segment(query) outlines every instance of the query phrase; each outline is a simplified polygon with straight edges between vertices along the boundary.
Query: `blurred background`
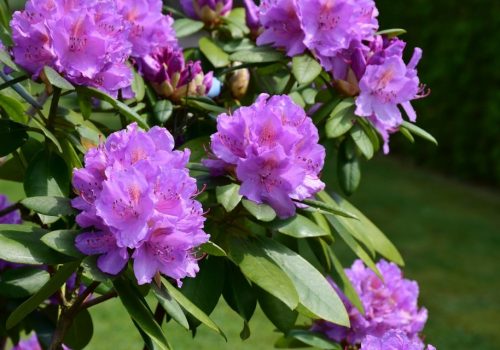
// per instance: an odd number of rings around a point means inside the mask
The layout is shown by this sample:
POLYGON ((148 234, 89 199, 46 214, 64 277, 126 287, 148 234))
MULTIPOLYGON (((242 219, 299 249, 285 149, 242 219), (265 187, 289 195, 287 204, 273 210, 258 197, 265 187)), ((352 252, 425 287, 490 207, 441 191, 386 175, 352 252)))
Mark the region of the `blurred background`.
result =
MULTIPOLYGON (((407 55, 411 55, 412 48, 419 45, 424 51, 423 59, 419 65, 419 77, 433 90, 429 97, 414 104, 418 114, 418 125, 432 133, 440 143, 439 148, 418 139, 414 145, 395 135, 391 141, 391 156, 381 156, 363 165, 363 178, 360 188, 350 199, 389 236, 401 251, 406 261, 405 276, 419 282, 421 290, 420 304, 429 309, 429 319, 425 333, 428 342, 440 349, 464 350, 469 349, 492 350, 500 348, 500 253, 500 136, 500 0, 472 0, 461 2, 450 0, 377 0, 381 28, 405 28, 408 32, 402 38, 408 42, 407 55)), ((172 343, 178 349, 270 349, 277 336, 272 326, 259 311, 249 325, 253 333, 246 342, 239 339, 242 324, 237 315, 221 302, 213 317, 227 332, 229 343, 200 326, 196 342, 190 341, 191 335, 170 322, 166 327, 172 343)), ((111 343, 117 349, 140 349, 141 340, 125 312, 116 299, 91 310, 95 325, 94 338, 89 349, 108 349, 111 343)), ((1 182, 0 190, 15 200, 23 197, 22 187, 15 183, 1 182)), ((335 186, 335 169, 330 165, 325 169, 324 180, 335 186)), ((353 258, 345 253, 345 263, 349 264, 353 258)))

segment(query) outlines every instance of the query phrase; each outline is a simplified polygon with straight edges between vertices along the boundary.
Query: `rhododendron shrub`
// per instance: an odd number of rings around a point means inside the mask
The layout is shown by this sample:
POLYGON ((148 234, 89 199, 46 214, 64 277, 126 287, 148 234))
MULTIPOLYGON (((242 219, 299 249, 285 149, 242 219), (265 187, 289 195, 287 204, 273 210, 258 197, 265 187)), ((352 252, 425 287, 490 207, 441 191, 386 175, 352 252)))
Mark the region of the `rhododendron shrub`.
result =
POLYGON ((361 161, 389 151, 389 136, 399 131, 413 142, 415 135, 436 142, 429 134, 415 125, 419 100, 429 93, 418 77, 417 67, 423 51, 416 47, 403 59, 406 44, 400 37, 404 30, 383 30, 374 0, 343 0, 183 1, 173 5, 159 0, 31 0, 21 9, 0 18, 0 39, 0 179, 21 183, 24 190, 15 194, 16 202, 0 197, 0 347, 11 343, 15 348, 84 349, 91 340, 93 326, 88 309, 117 297, 141 334, 145 344, 131 344, 131 348, 169 349, 170 323, 176 322, 195 333, 201 324, 224 336, 224 331, 209 317, 222 297, 235 312, 235 321, 242 324, 241 338, 252 336, 247 326, 257 305, 282 334, 276 345, 360 349, 423 349, 427 309, 417 306, 418 284, 402 277, 403 259, 395 246, 364 215, 344 198, 356 191, 361 179, 361 161), (345 240, 360 260, 344 271, 336 256, 339 240, 345 240), (325 186, 334 179, 338 189, 325 186))

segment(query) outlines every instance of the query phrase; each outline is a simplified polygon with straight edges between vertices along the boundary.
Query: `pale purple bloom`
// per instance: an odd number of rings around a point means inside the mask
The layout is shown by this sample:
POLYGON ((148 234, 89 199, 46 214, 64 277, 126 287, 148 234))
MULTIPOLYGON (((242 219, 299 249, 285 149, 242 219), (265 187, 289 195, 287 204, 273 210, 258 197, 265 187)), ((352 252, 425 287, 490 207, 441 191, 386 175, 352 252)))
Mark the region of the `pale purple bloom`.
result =
POLYGON ((99 256, 97 262, 99 268, 106 273, 118 274, 133 255, 135 276, 140 284, 149 283, 156 273, 160 272, 178 281, 187 276, 194 277, 198 269, 197 261, 192 253, 195 248, 208 240, 208 236, 203 230, 204 219, 201 204, 192 198, 197 194, 196 181, 190 177, 186 167, 190 154, 189 150, 181 151, 173 151, 174 141, 172 136, 166 129, 155 127, 146 132, 139 129, 136 124, 131 124, 124 130, 111 134, 103 145, 88 151, 85 157, 85 168, 74 170, 73 185, 80 196, 72 200, 72 205, 82 211, 76 218, 77 223, 86 230, 76 238, 76 246, 83 254, 99 256))
POLYGON ((378 15, 378 11, 373 0, 297 0, 301 25, 305 36, 304 41, 305 46, 313 52, 319 59, 326 70, 333 70, 333 59, 351 46, 351 41, 360 41, 373 36, 378 28, 378 22, 376 18, 378 15))
MULTIPOLYGON (((370 269, 365 266, 361 260, 356 260, 350 269, 346 269, 346 274, 360 298, 364 309, 364 314, 360 313, 358 309, 350 303, 348 299, 340 293, 349 314, 351 329, 321 320, 314 324, 313 329, 323 333, 334 341, 345 341, 350 344, 358 344, 368 335, 381 338, 388 330, 399 330, 412 339, 417 338, 424 326, 427 319, 427 309, 419 308, 417 303, 419 288, 416 282, 403 278, 402 272, 396 264, 382 260, 376 264, 384 280, 383 281, 370 269)), ((338 287, 329 279, 333 287, 338 291, 338 287)))
POLYGON ((372 44, 372 49, 367 60, 365 69, 359 84, 360 93, 356 100, 356 107, 355 114, 367 118, 372 122, 384 139, 384 153, 388 153, 389 149, 388 144, 389 134, 398 130, 403 121, 402 114, 398 106, 402 107, 412 122, 416 121, 416 113, 412 106, 410 101, 424 96, 417 74, 416 67, 422 55, 422 49, 416 48, 409 63, 405 64, 402 57, 405 43, 398 39, 387 40, 379 37, 372 44))
POLYGON ((215 24, 220 20, 220 18, 226 15, 231 11, 233 4, 233 0, 181 0, 181 5, 184 12, 190 17, 194 19, 198 19, 210 25, 215 24))
POLYGON ((257 31, 260 27, 259 12, 259 8, 260 7, 255 4, 255 0, 243 0, 243 3, 245 7, 246 25, 253 31, 257 31))
POLYGON ((25 10, 15 12, 11 24, 14 45, 12 51, 16 63, 38 78, 44 66, 51 66, 74 84, 96 87, 116 96, 119 90, 128 88, 132 80, 132 73, 125 64, 131 52, 131 45, 128 40, 129 26, 118 12, 114 0, 86 1, 43 0, 39 1, 29 0, 26 5, 25 10))
POLYGON ((207 159, 203 162, 216 174, 227 172, 233 172, 241 183, 240 194, 257 203, 266 203, 272 206, 282 218, 295 215, 296 202, 308 198, 324 188, 323 182, 318 178, 324 164, 325 150, 319 143, 318 131, 303 109, 298 106, 287 96, 274 96, 270 98, 267 94, 261 94, 252 106, 239 108, 233 115, 222 114, 217 117, 217 132, 211 136, 211 150, 215 159, 207 159))
POLYGON ((361 342, 361 346, 360 350, 424 350, 424 346, 426 350, 437 350, 431 345, 425 346, 421 340, 417 338, 411 339, 403 332, 399 330, 391 330, 379 337, 369 335, 361 342))
POLYGON ((187 96, 206 96, 210 90, 212 85, 213 73, 211 72, 204 74, 200 61, 194 61, 185 62, 183 54, 181 50, 173 47, 167 47, 159 52, 137 59, 137 64, 140 72, 160 96, 176 101, 187 96))
POLYGON ((294 56, 303 53, 306 49, 304 42, 305 36, 301 26, 297 2, 301 0, 262 0, 260 7, 260 12, 259 16, 260 22, 264 30, 257 39, 257 45, 272 44, 275 48, 284 48, 288 56, 294 56))
POLYGON ((118 8, 119 11, 130 25, 130 29, 128 39, 132 44, 132 57, 141 57, 152 54, 166 47, 177 47, 178 44, 173 27, 173 19, 171 16, 162 14, 162 7, 163 5, 161 0, 117 0, 118 8))

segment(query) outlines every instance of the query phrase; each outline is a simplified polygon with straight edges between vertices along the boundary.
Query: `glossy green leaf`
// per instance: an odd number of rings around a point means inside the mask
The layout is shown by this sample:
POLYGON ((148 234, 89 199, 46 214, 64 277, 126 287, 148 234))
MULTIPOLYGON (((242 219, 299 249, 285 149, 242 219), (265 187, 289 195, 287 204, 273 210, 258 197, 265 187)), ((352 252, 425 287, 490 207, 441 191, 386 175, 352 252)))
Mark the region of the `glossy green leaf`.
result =
POLYGON ((317 349, 332 350, 342 350, 343 348, 338 344, 330 340, 323 334, 306 330, 292 330, 287 333, 287 337, 291 337, 297 339, 303 343, 313 347, 317 349))
POLYGON ((293 57, 292 62, 292 72, 299 84, 305 85, 309 84, 314 81, 322 71, 322 68, 315 58, 308 54, 304 54, 297 56, 293 57))
POLYGON ((52 68, 48 66, 44 66, 43 72, 48 81, 54 86, 64 90, 74 90, 75 88, 71 83, 64 78, 56 71, 52 68))
POLYGON ((85 92, 85 89, 77 86, 76 88, 78 101, 80 110, 81 113, 84 118, 87 119, 91 116, 92 112, 92 100, 89 94, 85 92))
POLYGON ((39 306, 43 302, 51 296, 56 293, 59 288, 65 283, 70 276, 78 267, 80 262, 71 262, 61 266, 45 285, 35 294, 25 301, 12 312, 6 322, 6 328, 10 329, 17 325, 22 320, 39 306))
POLYGON ((63 159, 57 154, 45 150, 38 153, 31 161, 26 172, 26 175, 24 185, 25 192, 28 197, 49 196, 65 197, 69 195, 70 181, 69 171, 63 159))
POLYGON ((344 99, 334 108, 326 122, 325 129, 327 137, 332 138, 336 138, 343 135, 353 127, 356 118, 354 114, 354 101, 351 99, 344 99))
POLYGON ((21 123, 28 123, 28 117, 25 112, 25 108, 21 102, 16 99, 11 97, 4 94, 0 94, 0 108, 4 110, 7 114, 14 122, 21 123))
POLYGON ((9 54, 7 50, 0 50, 0 62, 1 62, 7 66, 15 71, 22 71, 22 69, 14 63, 14 62, 9 54))
POLYGON ((52 131, 45 127, 45 125, 40 122, 36 119, 32 119, 35 128, 40 129, 45 136, 56 146, 59 153, 62 153, 62 148, 59 142, 59 141, 52 131))
MULTIPOLYGON (((249 322, 255 311, 257 303, 257 298, 251 285, 237 266, 229 262, 226 267, 226 275, 223 292, 224 299, 230 307, 232 309, 241 316, 245 323, 249 322)), ((244 325, 242 333, 243 336, 247 336, 249 332, 244 325)))
POLYGON ((221 247, 214 243, 209 241, 205 243, 200 246, 200 251, 205 253, 209 255, 222 257, 227 256, 227 253, 221 247))
POLYGON ((145 83, 143 78, 134 68, 133 72, 134 76, 133 81, 131 87, 135 95, 134 97, 137 101, 141 101, 144 99, 145 93, 145 83))
POLYGON ((186 18, 176 19, 173 25, 176 35, 177 38, 182 38, 193 34, 198 32, 199 31, 204 27, 204 23, 200 21, 196 21, 191 19, 186 18))
POLYGON ((172 114, 173 110, 173 106, 170 100, 160 100, 158 101, 157 101, 154 107, 154 114, 157 120, 162 124, 167 122, 170 118, 172 114))
POLYGON ((221 204, 227 212, 231 212, 239 203, 242 199, 242 195, 239 194, 240 186, 237 184, 228 184, 230 185, 216 187, 216 194, 217 202, 221 204))
POLYGON ((340 325, 349 326, 349 318, 344 305, 342 301, 335 291, 329 284, 322 274, 301 256, 283 245, 271 239, 265 238, 259 238, 259 246, 264 250, 266 255, 272 259, 287 275, 293 283, 298 293, 300 304, 310 312, 320 318, 340 325))
POLYGON ((87 309, 79 311, 72 321, 72 323, 65 336, 63 342, 67 346, 74 350, 80 350, 85 348, 89 343, 92 338, 93 334, 93 324, 91 316, 87 309))
POLYGON ((422 138, 436 145, 437 147, 438 143, 437 140, 429 133, 416 125, 406 121, 403 121, 402 126, 403 127, 413 134, 422 138))
POLYGON ((212 101, 208 99, 204 98, 188 97, 190 98, 188 98, 184 100, 187 105, 194 108, 198 109, 206 113, 207 112, 211 112, 219 114, 228 112, 226 109, 217 105, 212 101))
POLYGON ((320 107, 312 116, 313 121, 316 126, 320 123, 327 117, 331 114, 334 109, 338 104, 338 99, 333 99, 333 98, 323 103, 320 107))
POLYGON ((67 215, 72 215, 76 213, 76 212, 71 205, 71 199, 63 197, 37 196, 35 197, 29 197, 21 200, 21 204, 27 208, 32 210, 38 213, 52 216, 67 215))
POLYGON ((0 157, 6 156, 14 151, 23 145, 27 141, 29 137, 26 131, 26 127, 24 125, 5 119, 0 119, 0 157))
POLYGON ((358 148, 367 159, 371 159, 374 154, 374 148, 372 143, 369 137, 365 132, 362 127, 358 125, 354 125, 350 133, 353 140, 358 148))
POLYGON ((343 209, 337 205, 333 205, 329 203, 326 203, 321 201, 309 199, 306 199, 299 202, 309 206, 310 207, 320 209, 328 214, 331 214, 345 217, 353 219, 357 219, 357 218, 354 214, 347 211, 343 209))
POLYGON ((224 52, 221 48, 217 46, 214 41, 207 37, 204 37, 199 40, 199 47, 201 51, 210 62, 215 68, 219 68, 224 67, 229 65, 229 58, 228 54, 224 52))
POLYGON ((382 30, 377 32, 376 35, 385 35, 390 38, 395 37, 406 33, 408 32, 404 29, 398 28, 393 28, 395 29, 390 29, 382 30))
POLYGON ((320 227, 312 221, 304 216, 298 214, 286 220, 280 220, 272 223, 271 227, 281 233, 297 238, 315 237, 328 235, 328 232, 326 232, 320 227))
POLYGON ((6 270, 0 274, 0 295, 9 298, 25 298, 36 293, 50 278, 49 273, 39 268, 29 267, 21 267, 19 268, 6 270))
POLYGON ((244 35, 249 34, 250 31, 246 24, 245 12, 245 8, 235 8, 225 17, 223 17, 223 20, 226 24, 233 38, 242 38, 244 35))
POLYGON ((113 280, 113 284, 122 303, 131 317, 144 333, 145 332, 161 350, 169 350, 168 342, 161 328, 155 320, 153 315, 146 302, 142 298, 139 291, 135 290, 131 283, 123 277, 120 277, 113 280))
POLYGON ((262 310, 266 316, 276 327, 276 328, 282 332, 286 332, 294 326, 298 316, 298 312, 292 310, 286 305, 277 298, 272 295, 261 288, 255 287, 258 299, 259 304, 262 310))
POLYGON ((341 187, 345 194, 350 195, 354 193, 357 189, 361 181, 361 170, 359 160, 354 149, 355 148, 352 139, 346 139, 341 145, 339 150, 339 154, 337 160, 337 173, 339 180, 340 187, 341 187))
POLYGON ((191 151, 190 162, 200 162, 202 158, 206 157, 206 150, 210 144, 210 138, 207 136, 203 136, 198 138, 190 140, 182 145, 179 149, 181 150, 186 149, 190 149, 191 151))
POLYGON ((164 284, 166 289, 173 298, 189 313, 194 317, 211 329, 218 333, 226 339, 227 339, 224 333, 220 327, 216 323, 210 319, 208 315, 201 310, 165 279, 163 279, 164 284))
POLYGON ((38 228, 25 225, 10 225, 2 224, 0 227, 0 259, 15 263, 37 265, 47 264, 48 265, 53 265, 65 262, 69 260, 66 256, 60 254, 42 243, 41 238, 48 231, 38 228))
POLYGON ((80 233, 78 230, 57 230, 48 233, 41 237, 41 241, 48 246, 56 251, 69 256, 79 258, 85 256, 76 248, 75 243, 76 236, 80 233))
POLYGON ((164 288, 160 288, 153 283, 151 286, 154 294, 160 304, 171 317, 182 326, 186 329, 189 329, 188 321, 181 307, 164 288))
POLYGON ((267 222, 274 220, 276 217, 276 213, 273 208, 266 204, 258 204, 254 202, 249 200, 243 199, 242 202, 243 206, 257 219, 260 221, 267 222))
POLYGON ((250 50, 245 50, 236 52, 230 55, 229 58, 230 61, 236 61, 244 63, 267 63, 278 62, 284 60, 285 56, 281 53, 271 48, 262 47, 258 47, 250 50))
POLYGON ((234 237, 227 240, 229 259, 238 265, 244 275, 251 281, 280 300, 291 309, 295 309, 299 301, 299 296, 289 277, 277 266, 268 258, 262 248, 254 240, 244 239, 234 237))

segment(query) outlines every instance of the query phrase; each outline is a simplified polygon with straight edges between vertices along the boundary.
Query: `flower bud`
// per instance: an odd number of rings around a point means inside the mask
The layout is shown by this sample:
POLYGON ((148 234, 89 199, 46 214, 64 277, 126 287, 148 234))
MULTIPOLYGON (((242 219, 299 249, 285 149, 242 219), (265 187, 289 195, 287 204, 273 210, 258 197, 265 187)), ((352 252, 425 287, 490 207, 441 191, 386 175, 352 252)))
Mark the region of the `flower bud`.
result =
MULTIPOLYGON (((239 100, 244 97, 248 89, 250 78, 250 74, 248 68, 243 68, 233 71, 229 77, 229 85, 232 96, 236 99, 239 100)), ((239 65, 239 62, 234 63, 239 65)))
POLYGON ((231 11, 232 7, 232 0, 181 0, 181 5, 184 11, 189 17, 200 20, 209 26, 217 25, 220 21, 221 17, 225 16, 231 11))

